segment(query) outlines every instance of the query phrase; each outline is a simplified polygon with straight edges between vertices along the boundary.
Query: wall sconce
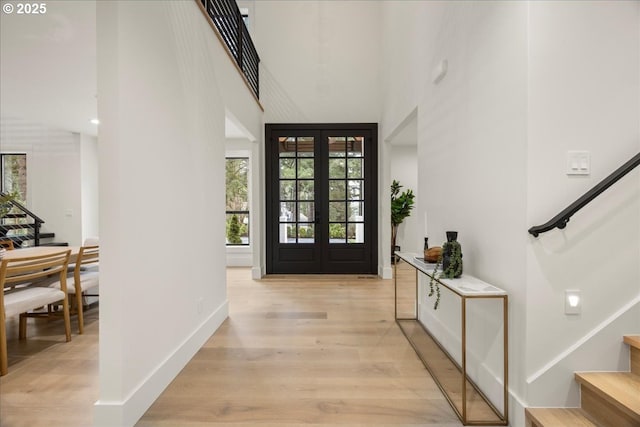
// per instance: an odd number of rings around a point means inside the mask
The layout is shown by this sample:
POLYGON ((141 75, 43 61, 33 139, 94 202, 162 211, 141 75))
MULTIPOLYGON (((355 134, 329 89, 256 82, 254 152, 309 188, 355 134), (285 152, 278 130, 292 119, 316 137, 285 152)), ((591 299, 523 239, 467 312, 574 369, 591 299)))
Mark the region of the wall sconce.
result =
POLYGON ((580 290, 565 290, 565 314, 580 314, 582 305, 581 294, 580 290))

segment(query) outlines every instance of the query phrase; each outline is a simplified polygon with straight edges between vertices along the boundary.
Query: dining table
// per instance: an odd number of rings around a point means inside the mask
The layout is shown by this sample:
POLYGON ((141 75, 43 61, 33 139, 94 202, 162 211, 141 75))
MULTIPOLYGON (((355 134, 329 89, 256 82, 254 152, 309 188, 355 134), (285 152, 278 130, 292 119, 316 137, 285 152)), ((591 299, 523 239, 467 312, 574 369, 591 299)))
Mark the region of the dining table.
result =
MULTIPOLYGON (((12 250, 6 250, 0 258, 1 262, 4 258, 9 260, 37 256, 50 255, 70 250, 69 265, 72 265, 75 261, 80 251, 81 246, 34 246, 30 247, 17 248, 12 250)), ((52 276, 48 278, 38 280, 34 282, 24 282, 27 283, 34 283, 40 286, 59 280, 60 277, 52 276)), ((13 288, 16 284, 14 283, 5 287, 7 288, 13 288)))
POLYGON ((67 250, 71 250, 69 262, 74 262, 80 250, 81 246, 33 246, 31 247, 17 248, 13 250, 6 250, 0 259, 13 259, 25 257, 48 255, 56 253, 63 252, 67 250))

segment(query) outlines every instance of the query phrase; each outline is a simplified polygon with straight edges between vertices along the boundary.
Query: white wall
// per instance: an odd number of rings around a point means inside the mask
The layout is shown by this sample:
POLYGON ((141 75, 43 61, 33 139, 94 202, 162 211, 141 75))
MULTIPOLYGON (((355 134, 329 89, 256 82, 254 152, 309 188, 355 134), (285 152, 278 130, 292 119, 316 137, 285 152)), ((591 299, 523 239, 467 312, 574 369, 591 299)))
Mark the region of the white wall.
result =
MULTIPOLYGON (((511 337, 523 337, 525 304, 524 247, 527 229, 524 215, 526 204, 526 66, 527 4, 519 2, 483 2, 479 3, 456 3, 448 5, 438 28, 437 41, 429 66, 430 70, 445 59, 448 64, 447 75, 436 85, 428 72, 424 96, 418 110, 418 144, 420 198, 427 198, 424 207, 428 216, 428 232, 433 242, 444 242, 447 229, 457 231, 464 255, 464 271, 506 290, 510 296, 510 321, 511 337)), ((490 355, 483 360, 485 372, 477 375, 479 385, 499 404, 500 398, 489 393, 499 382, 501 341, 488 340, 469 347, 473 355, 490 355)), ((509 349, 511 362, 510 385, 517 395, 522 393, 523 376, 521 362, 524 358, 524 340, 512 338, 509 349)), ((458 348, 457 328, 449 328, 448 310, 454 312, 456 302, 444 299, 438 312, 429 312, 435 322, 442 321, 445 326, 441 338, 449 347, 458 348)), ((501 311, 490 305, 469 317, 469 324, 486 327, 477 334, 490 336, 492 324, 500 322, 501 311)))
MULTIPOLYGON (((580 367, 598 342, 615 351, 592 362, 618 365, 623 347, 612 345, 609 337, 629 332, 627 319, 637 319, 639 230, 638 171, 608 191, 573 218, 565 231, 552 231, 536 240, 527 234, 527 228, 547 220, 637 152, 640 144, 639 116, 638 2, 609 2, 385 2, 383 7, 384 75, 382 138, 386 138, 412 109, 418 110, 418 218, 427 212, 430 242, 442 240, 447 229, 459 230, 466 271, 508 291, 510 300, 510 375, 512 426, 523 425, 522 405, 548 403, 562 406, 576 392, 565 387, 571 380, 570 366, 561 366, 570 358, 578 358, 580 367), (589 150, 592 155, 592 176, 580 179, 568 178, 565 173, 565 152, 570 149, 589 150), (581 317, 564 316, 561 296, 565 289, 577 287, 582 289, 585 303, 581 317), (442 60, 448 60, 448 73, 438 85, 432 82, 432 72, 442 60), (576 343, 585 343, 561 361, 556 358, 576 343), (565 392, 565 399, 559 399, 555 391, 565 392), (541 395, 554 396, 542 402, 541 395)), ((435 314, 428 301, 423 313, 443 331, 441 336, 453 346, 457 337, 448 331, 446 301, 435 314)), ((487 373, 493 369, 493 345, 478 350, 478 354, 486 353, 487 373)), ((492 387, 489 380, 480 386, 492 387)))
MULTIPOLYGON (((390 172, 392 180, 398 180, 403 187, 400 191, 401 193, 410 189, 416 194, 418 190, 418 173, 417 146, 404 145, 392 145, 389 149, 391 153, 390 156, 390 172)), ((402 250, 406 252, 421 252, 424 244, 422 229, 423 225, 419 220, 417 213, 417 208, 418 200, 414 197, 414 207, 409 217, 407 217, 399 227, 395 245, 400 245, 402 250)))
MULTIPOLYGON (((638 31, 640 20, 640 3, 621 2, 532 2, 530 6, 529 68, 528 197, 527 223, 531 225, 544 223, 640 151, 639 104, 638 88, 640 80, 638 31), (585 178, 565 175, 567 150, 583 150, 591 152, 591 174, 585 178)), ((629 302, 640 297, 640 277, 637 267, 640 238, 640 188, 638 181, 640 170, 636 170, 574 215, 565 229, 548 232, 527 244, 527 299, 530 308, 527 312, 528 371, 532 376, 528 382, 543 381, 547 365, 629 302), (581 289, 584 307, 580 316, 564 315, 564 289, 581 289)), ((571 367, 560 373, 553 371, 557 387, 530 394, 529 399, 533 404, 552 401, 569 405, 577 403, 577 393, 567 393, 572 384, 571 367)), ((572 357, 582 354, 582 369, 603 369, 587 350, 578 348, 572 357)), ((640 310, 635 308, 635 333, 640 331, 640 310)), ((622 347, 619 327, 617 345, 622 347)))
POLYGON ((81 196, 81 164, 85 161, 81 157, 81 140, 87 136, 21 119, 2 116, 0 139, 0 150, 4 153, 25 153, 27 157, 27 207, 45 221, 41 229, 42 232, 54 232, 54 242, 66 242, 72 245, 80 245, 82 241, 83 218, 81 196))
POLYGON ((85 135, 81 135, 80 140, 80 148, 81 200, 82 234, 82 243, 86 238, 99 236, 99 188, 98 145, 96 137, 85 135))
POLYGON ((380 116, 379 48, 380 44, 380 8, 378 2, 346 1, 269 1, 255 1, 255 16, 253 24, 253 39, 261 59, 261 77, 265 83, 261 99, 265 106, 265 122, 290 122, 305 121, 319 123, 377 122, 380 116))
POLYGON ((98 78, 98 102, 100 118, 100 229, 101 245, 100 394, 95 413, 95 426, 131 426, 136 421, 227 316, 225 265, 224 208, 225 111, 229 109, 255 136, 261 132, 261 112, 195 2, 146 1, 142 2, 97 2, 98 78), (176 236, 185 236, 184 245, 176 236), (151 330, 163 332, 149 336, 151 330))

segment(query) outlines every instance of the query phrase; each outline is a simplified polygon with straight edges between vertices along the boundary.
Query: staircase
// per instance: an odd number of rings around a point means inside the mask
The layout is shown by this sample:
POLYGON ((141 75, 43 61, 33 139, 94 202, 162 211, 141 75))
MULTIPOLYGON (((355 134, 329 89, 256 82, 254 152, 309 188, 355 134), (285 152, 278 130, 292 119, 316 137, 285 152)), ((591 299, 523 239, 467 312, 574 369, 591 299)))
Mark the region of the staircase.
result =
POLYGON ((19 247, 23 245, 36 246, 45 245, 66 246, 66 243, 53 243, 54 233, 43 233, 39 230, 44 221, 12 197, 5 193, 0 192, 0 209, 2 213, 0 216, 0 239, 8 239, 13 241, 15 247, 19 247))
POLYGON ((624 341, 630 348, 631 372, 583 372, 575 373, 575 378, 581 387, 581 408, 525 408, 525 414, 527 427, 629 427, 640 427, 640 336, 625 336, 624 341))
POLYGON ((19 247, 25 244, 32 246, 39 245, 48 245, 55 236, 55 233, 48 233, 38 232, 38 244, 35 243, 36 239, 35 228, 39 229, 41 224, 37 222, 26 222, 26 214, 8 214, 0 220, 0 238, 12 240, 14 242, 14 246, 19 247))

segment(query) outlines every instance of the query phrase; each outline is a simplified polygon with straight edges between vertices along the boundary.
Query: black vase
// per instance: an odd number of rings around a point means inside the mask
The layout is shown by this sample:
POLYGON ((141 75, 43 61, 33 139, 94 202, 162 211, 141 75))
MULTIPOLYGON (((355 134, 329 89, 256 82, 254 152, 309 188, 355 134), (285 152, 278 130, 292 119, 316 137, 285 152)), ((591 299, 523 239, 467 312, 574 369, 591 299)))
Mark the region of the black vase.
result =
POLYGON ((443 246, 442 259, 442 270, 445 277, 450 278, 457 278, 461 276, 463 268, 462 259, 462 253, 460 244, 457 241, 457 232, 453 231, 446 231, 447 241, 443 246))

